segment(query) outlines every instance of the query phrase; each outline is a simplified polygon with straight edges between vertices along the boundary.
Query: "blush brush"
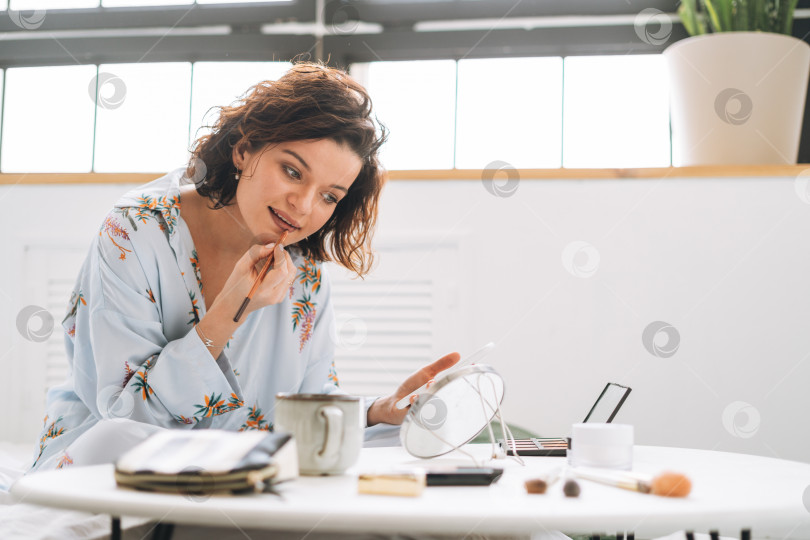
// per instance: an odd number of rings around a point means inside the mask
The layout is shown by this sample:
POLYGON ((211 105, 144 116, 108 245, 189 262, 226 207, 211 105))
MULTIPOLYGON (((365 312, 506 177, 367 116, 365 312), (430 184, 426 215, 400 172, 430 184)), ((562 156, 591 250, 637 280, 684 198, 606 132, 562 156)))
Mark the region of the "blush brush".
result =
POLYGON ((665 472, 655 476, 644 475, 628 472, 603 471, 586 468, 573 468, 569 471, 576 477, 643 493, 671 497, 685 497, 691 492, 691 481, 683 474, 671 472, 665 472))

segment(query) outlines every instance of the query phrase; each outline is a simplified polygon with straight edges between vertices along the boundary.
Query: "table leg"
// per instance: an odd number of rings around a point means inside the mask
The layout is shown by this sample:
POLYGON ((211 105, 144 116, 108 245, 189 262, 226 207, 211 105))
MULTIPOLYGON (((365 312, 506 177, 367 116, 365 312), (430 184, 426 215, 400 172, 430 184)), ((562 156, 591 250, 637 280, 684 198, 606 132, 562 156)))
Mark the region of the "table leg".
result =
POLYGON ((174 525, 170 523, 158 523, 153 531, 152 540, 170 540, 173 534, 173 529, 174 525))
POLYGON ((121 530, 120 517, 115 516, 111 516, 111 540, 121 540, 121 530))

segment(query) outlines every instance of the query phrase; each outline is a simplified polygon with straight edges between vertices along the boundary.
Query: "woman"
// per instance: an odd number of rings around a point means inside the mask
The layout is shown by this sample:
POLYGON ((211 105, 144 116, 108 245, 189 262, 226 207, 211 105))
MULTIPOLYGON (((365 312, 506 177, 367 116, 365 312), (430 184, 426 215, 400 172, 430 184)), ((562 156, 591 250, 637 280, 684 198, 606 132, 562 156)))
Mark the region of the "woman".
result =
MULTIPOLYGON (((314 63, 299 63, 278 80, 256 84, 236 106, 223 107, 211 133, 196 140, 189 166, 172 172, 123 196, 105 219, 80 272, 63 325, 71 371, 67 381, 48 392, 47 413, 33 470, 107 461, 158 427, 171 428, 272 429, 272 412, 276 392, 321 393, 339 391, 334 366, 334 325, 329 282, 321 263, 330 259, 361 276, 368 272, 372 259, 370 248, 383 176, 376 152, 385 139, 384 127, 377 133, 367 92, 344 72, 314 63), (237 322, 233 321, 267 257, 274 252, 275 262, 237 322), (98 433, 100 419, 125 418, 137 421, 127 433, 98 433), (286 230, 284 246, 277 241, 286 230)), ((459 360, 454 352, 414 373, 390 396, 367 402, 367 425, 401 423, 407 411, 395 409, 395 402, 459 360)))

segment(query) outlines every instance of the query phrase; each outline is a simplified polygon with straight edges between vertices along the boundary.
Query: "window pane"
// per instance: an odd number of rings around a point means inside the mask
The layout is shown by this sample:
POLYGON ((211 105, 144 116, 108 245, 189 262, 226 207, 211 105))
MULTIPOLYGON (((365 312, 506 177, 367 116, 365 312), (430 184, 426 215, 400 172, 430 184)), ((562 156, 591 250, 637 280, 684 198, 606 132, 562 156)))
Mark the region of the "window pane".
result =
POLYGON ((263 80, 275 80, 285 73, 292 65, 288 62, 198 62, 194 64, 193 74, 190 137, 191 142, 211 131, 206 126, 212 125, 218 116, 218 110, 211 107, 228 105, 240 97, 252 86, 263 80))
POLYGON ((456 168, 484 168, 495 160, 504 161, 516 168, 557 168, 561 166, 562 122, 562 57, 542 58, 513 58, 461 60, 458 65, 458 106, 456 168))
MULTIPOLYGON (((2 158, 2 154, 3 132, 2 134, 3 125, 2 121, 3 117, 3 95, 4 94, 0 93, 0 172, 4 172, 2 158)), ((5 75, 5 70, 0 69, 0 89, 3 88, 4 77, 5 75)))
POLYGON ((564 167, 665 167, 670 165, 669 104, 666 66, 662 55, 631 55, 625 56, 570 57, 565 59, 564 76, 563 161, 564 167))
POLYGON ((266 2, 283 3, 288 3, 294 0, 197 0, 197 4, 220 4, 251 3, 266 2))
POLYGON ((6 72, 5 116, 3 120, 2 153, 0 160, 4 172, 90 172, 92 163, 94 104, 90 85, 96 74, 96 67, 92 65, 50 67, 10 68, 6 72))
POLYGON ((453 167, 455 91, 455 60, 439 60, 435 61, 389 61, 353 65, 351 71, 367 89, 371 97, 376 116, 390 131, 388 142, 381 147, 380 158, 387 169, 444 169, 453 167))
POLYGON ((101 4, 103 7, 146 6, 164 6, 177 5, 192 4, 194 0, 102 0, 101 4))
POLYGON ((99 69, 99 106, 97 111, 96 148, 94 170, 98 172, 164 172, 185 165, 187 153, 190 98, 191 63, 172 63, 134 64, 102 64, 99 69))
MULTIPOLYGON (((15 10, 54 9, 65 9, 82 8, 99 7, 99 0, 10 0, 9 5, 10 9, 15 10)), ((25 14, 30 17, 33 14, 25 14)))

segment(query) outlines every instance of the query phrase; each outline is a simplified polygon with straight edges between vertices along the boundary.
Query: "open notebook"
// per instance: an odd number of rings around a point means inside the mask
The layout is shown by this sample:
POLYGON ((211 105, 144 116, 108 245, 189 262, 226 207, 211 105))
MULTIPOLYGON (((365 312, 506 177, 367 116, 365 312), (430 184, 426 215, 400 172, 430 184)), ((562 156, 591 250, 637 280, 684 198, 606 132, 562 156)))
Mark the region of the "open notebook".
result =
MULTIPOLYGON (((614 418, 624 403, 632 388, 608 382, 582 422, 587 423, 610 423, 614 418)), ((569 447, 570 438, 555 437, 557 438, 541 438, 515 439, 517 453, 522 456, 565 456, 569 447)), ((513 455, 511 445, 508 445, 500 438, 497 442, 507 451, 507 455, 513 455)))
POLYGON ((143 490, 186 494, 201 493, 209 494, 222 493, 258 492, 269 490, 272 484, 293 478, 298 475, 298 462, 295 442, 291 434, 256 431, 234 432, 215 429, 193 430, 170 430, 157 433, 131 449, 118 459, 115 466, 115 478, 118 485, 143 490))

